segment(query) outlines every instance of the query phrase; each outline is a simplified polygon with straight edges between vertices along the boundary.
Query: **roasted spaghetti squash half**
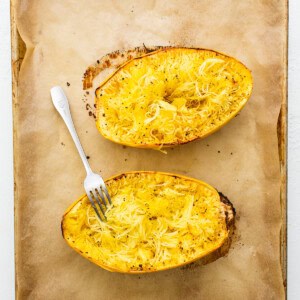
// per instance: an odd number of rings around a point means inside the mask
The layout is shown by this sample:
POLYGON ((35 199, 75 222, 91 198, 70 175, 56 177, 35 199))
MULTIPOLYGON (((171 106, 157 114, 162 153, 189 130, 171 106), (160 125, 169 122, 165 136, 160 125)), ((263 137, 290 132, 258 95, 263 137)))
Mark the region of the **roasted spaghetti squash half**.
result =
POLYGON ((83 256, 101 267, 110 271, 128 273, 141 273, 157 271, 173 268, 187 264, 204 257, 219 249, 227 241, 235 213, 232 204, 212 187, 204 182, 183 176, 154 172, 130 172, 107 179, 106 184, 111 195, 113 204, 106 213, 107 222, 100 222, 85 195, 73 204, 63 216, 62 225, 63 237, 71 247, 83 256))
POLYGON ((158 148, 187 143, 196 139, 205 137, 219 129, 234 117, 243 107, 249 98, 252 91, 252 79, 251 72, 240 62, 235 59, 212 50, 168 47, 129 60, 120 67, 96 89, 96 125, 103 136, 112 141, 125 145, 143 148, 158 148))

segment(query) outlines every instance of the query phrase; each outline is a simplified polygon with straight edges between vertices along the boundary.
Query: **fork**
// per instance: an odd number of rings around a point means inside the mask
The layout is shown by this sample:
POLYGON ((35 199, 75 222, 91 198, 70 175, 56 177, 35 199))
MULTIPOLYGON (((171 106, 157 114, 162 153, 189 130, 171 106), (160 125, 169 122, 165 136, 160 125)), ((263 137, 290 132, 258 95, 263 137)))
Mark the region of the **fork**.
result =
POLYGON ((87 175, 84 181, 84 187, 89 200, 98 217, 101 221, 105 221, 106 219, 105 213, 108 207, 108 206, 112 205, 111 198, 109 194, 106 186, 103 179, 100 175, 93 172, 92 171, 89 164, 76 132, 71 115, 68 101, 66 96, 63 90, 60 86, 54 86, 50 91, 53 103, 56 109, 59 113, 64 121, 71 135, 82 161, 86 171, 87 175), (99 212, 98 206, 101 210, 99 212))

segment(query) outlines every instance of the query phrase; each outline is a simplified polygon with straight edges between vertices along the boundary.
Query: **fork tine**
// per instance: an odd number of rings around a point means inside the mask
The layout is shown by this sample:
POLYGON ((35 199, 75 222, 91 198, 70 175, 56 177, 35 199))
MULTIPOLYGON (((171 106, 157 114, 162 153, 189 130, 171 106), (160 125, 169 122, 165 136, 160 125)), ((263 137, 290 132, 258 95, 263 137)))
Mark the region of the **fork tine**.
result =
MULTIPOLYGON (((97 195, 97 191, 95 188, 95 196, 94 194, 91 190, 90 192, 92 196, 93 196, 97 203, 100 208, 104 218, 104 220, 106 219, 105 212, 103 208, 102 207, 101 201, 99 199, 97 195)), ((102 218, 101 219, 102 221, 102 218)))
POLYGON ((104 206, 107 207, 107 203, 108 204, 105 198, 101 189, 101 186, 99 189, 95 189, 100 197, 102 201, 104 206))
POLYGON ((102 217, 101 217, 99 212, 92 197, 90 196, 92 195, 88 195, 88 197, 93 208, 95 212, 101 221, 102 221, 102 217))
POLYGON ((103 186, 101 186, 101 187, 105 194, 110 204, 112 204, 112 202, 109 194, 105 185, 103 186))

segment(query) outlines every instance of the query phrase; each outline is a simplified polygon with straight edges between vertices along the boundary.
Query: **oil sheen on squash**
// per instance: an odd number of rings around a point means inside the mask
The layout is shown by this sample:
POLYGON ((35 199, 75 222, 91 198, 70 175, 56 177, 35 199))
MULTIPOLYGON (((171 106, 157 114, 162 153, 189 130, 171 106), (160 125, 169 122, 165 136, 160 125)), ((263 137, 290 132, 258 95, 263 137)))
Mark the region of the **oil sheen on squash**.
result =
POLYGON ((133 172, 120 175, 110 179, 106 183, 112 198, 113 206, 106 212, 107 222, 99 222, 86 196, 78 200, 65 214, 62 223, 63 234, 68 244, 82 255, 105 269, 112 271, 131 273, 157 271, 176 267, 191 262, 204 256, 219 248, 224 242, 228 235, 225 219, 225 214, 221 204, 218 192, 206 183, 189 178, 165 173, 143 172, 133 172))
POLYGON ((180 48, 167 48, 133 59, 122 66, 96 90, 96 124, 101 133, 107 138, 115 142, 131 146, 151 148, 181 144, 209 135, 224 125, 238 113, 249 99, 252 89, 252 77, 250 71, 241 63, 235 59, 211 50, 180 48))

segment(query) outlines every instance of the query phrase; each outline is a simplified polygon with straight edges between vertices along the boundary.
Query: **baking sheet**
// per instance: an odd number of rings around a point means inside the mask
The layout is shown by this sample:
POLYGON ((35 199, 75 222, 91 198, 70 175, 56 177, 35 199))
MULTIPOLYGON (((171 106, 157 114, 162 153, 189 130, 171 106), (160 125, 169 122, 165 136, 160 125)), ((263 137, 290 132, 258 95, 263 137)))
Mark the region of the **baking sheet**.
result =
POLYGON ((14 113, 15 123, 16 202, 16 247, 17 293, 19 299, 100 299, 155 299, 203 298, 208 299, 279 299, 284 298, 284 288, 280 264, 280 229, 282 225, 280 197, 280 169, 277 143, 276 126, 280 108, 285 96, 286 56, 286 1, 215 1, 213 6, 207 1, 181 1, 166 2, 144 1, 64 1, 21 1, 17 6, 17 23, 18 29, 27 47, 27 52, 21 68, 14 113), (236 238, 228 255, 208 265, 191 269, 179 269, 141 276, 108 273, 80 257, 65 244, 60 233, 61 216, 67 206, 83 193, 82 183, 85 174, 68 133, 51 103, 49 92, 51 86, 57 84, 64 86, 70 102, 75 124, 93 168, 105 177, 127 170, 157 170, 181 173, 207 181, 228 196, 234 204, 238 214, 236 238), (86 67, 108 52, 143 45, 180 45, 210 48, 224 52, 241 60, 252 70, 254 79, 254 92, 249 102, 240 114, 220 131, 203 140, 169 150, 167 155, 155 151, 127 148, 106 141, 97 133, 93 118, 86 113, 81 80, 86 67))

